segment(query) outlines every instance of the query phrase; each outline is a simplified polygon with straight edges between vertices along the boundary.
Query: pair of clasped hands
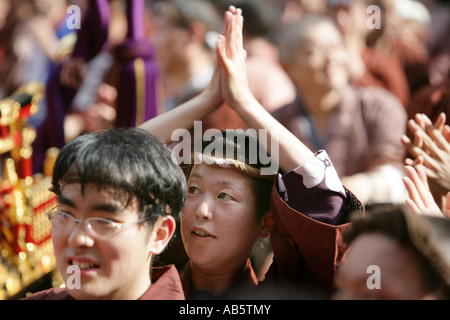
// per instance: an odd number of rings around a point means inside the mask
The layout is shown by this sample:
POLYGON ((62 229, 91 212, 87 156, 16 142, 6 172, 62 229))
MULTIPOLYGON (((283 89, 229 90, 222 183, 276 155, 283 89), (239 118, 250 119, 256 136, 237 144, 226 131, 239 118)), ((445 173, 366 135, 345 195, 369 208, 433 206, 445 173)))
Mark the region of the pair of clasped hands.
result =
POLYGON ((408 128, 414 136, 414 141, 411 141, 405 134, 402 138, 402 142, 414 159, 408 158, 405 161, 405 167, 407 175, 403 180, 409 194, 409 199, 406 200, 407 204, 418 214, 437 216, 450 218, 450 127, 444 123, 446 122, 446 113, 441 113, 436 120, 434 124, 426 115, 418 113, 414 118, 408 121, 408 128), (439 204, 435 201, 443 202, 439 204))

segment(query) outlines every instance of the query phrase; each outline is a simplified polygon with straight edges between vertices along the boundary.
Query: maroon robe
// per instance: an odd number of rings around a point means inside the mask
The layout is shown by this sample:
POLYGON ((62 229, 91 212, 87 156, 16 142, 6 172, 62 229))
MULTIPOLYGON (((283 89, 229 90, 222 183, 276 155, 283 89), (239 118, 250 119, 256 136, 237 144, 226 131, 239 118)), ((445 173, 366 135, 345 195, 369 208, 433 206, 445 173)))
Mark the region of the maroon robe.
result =
MULTIPOLYGON (((172 264, 171 266, 159 267, 152 268, 152 284, 142 296, 137 300, 184 300, 185 298, 181 284, 178 272, 172 264)), ((24 299, 27 300, 75 300, 65 288, 53 288, 35 293, 24 299)))
POLYGON ((271 199, 271 207, 274 220, 274 225, 271 232, 271 240, 274 257, 273 262, 263 281, 257 283, 255 275, 249 262, 243 272, 226 292, 220 296, 216 297, 206 292, 191 292, 191 283, 190 264, 188 263, 181 274, 181 278, 187 299, 311 299, 315 298, 324 299, 329 298, 333 290, 333 279, 337 266, 344 256, 347 250, 343 240, 343 235, 351 226, 350 220, 352 212, 358 215, 364 214, 364 207, 354 195, 343 187, 329 158, 325 151, 320 151, 313 160, 280 177, 274 186, 271 199))

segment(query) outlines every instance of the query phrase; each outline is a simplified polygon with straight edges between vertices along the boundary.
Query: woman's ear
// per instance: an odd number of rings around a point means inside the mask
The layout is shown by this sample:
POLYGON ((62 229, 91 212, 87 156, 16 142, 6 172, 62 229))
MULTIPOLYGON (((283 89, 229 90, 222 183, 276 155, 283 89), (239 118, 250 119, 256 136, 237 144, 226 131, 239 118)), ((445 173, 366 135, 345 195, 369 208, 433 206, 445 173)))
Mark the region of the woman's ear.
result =
POLYGON ((262 239, 268 237, 270 234, 274 223, 273 218, 271 211, 270 211, 266 213, 263 218, 264 224, 260 232, 258 239, 262 239))
POLYGON ((159 217, 153 225, 150 248, 150 253, 153 255, 157 255, 161 253, 165 249, 172 237, 175 231, 176 225, 175 219, 172 216, 168 215, 163 217, 159 217))

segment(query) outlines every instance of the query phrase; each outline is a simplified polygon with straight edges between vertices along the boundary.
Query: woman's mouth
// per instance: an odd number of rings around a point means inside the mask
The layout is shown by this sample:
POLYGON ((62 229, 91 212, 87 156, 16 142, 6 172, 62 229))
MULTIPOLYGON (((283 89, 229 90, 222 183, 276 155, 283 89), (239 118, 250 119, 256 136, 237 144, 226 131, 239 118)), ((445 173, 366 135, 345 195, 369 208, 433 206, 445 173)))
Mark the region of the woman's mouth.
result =
POLYGON ((203 229, 199 229, 195 228, 191 230, 191 234, 197 237, 202 238, 214 238, 216 237, 205 230, 203 229))

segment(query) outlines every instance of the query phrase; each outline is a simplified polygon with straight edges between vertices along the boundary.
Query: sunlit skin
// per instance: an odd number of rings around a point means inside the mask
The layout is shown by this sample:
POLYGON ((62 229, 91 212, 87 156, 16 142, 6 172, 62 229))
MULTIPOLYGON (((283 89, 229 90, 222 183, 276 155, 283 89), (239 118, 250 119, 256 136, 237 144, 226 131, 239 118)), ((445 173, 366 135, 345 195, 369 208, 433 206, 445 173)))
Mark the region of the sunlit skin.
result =
POLYGON ((307 92, 311 89, 321 92, 326 92, 330 90, 339 90, 348 85, 349 77, 348 60, 348 56, 345 50, 342 37, 338 30, 331 24, 326 22, 322 22, 310 28, 306 34, 301 47, 297 51, 294 61, 288 63, 289 67, 287 70, 294 81, 302 91, 307 92))
POLYGON ((419 266, 419 260, 417 254, 411 250, 401 246, 393 239, 385 235, 378 233, 367 233, 359 236, 353 241, 344 261, 339 266, 335 279, 335 283, 337 290, 333 298, 349 300, 358 299, 407 300, 415 300, 425 298, 430 292, 423 278, 423 274, 419 266), (374 272, 367 269, 372 265, 379 266, 380 284, 380 288, 369 288, 367 281, 374 272))
POLYGON ((168 73, 180 66, 186 63, 186 48, 189 44, 191 40, 191 36, 189 30, 177 26, 161 18, 156 18, 156 22, 157 30, 152 39, 155 47, 157 60, 163 71, 168 73))
MULTIPOLYGON (((65 282, 72 274, 64 271, 74 263, 90 263, 91 267, 81 270, 81 289, 68 289, 70 294, 77 299, 137 299, 147 290, 151 283, 149 274, 151 255, 158 253, 162 244, 159 238, 161 231, 158 227, 151 228, 150 224, 138 223, 117 232, 106 240, 88 234, 84 225, 80 223, 75 225, 73 229, 68 231, 59 229, 55 227, 52 228, 52 237, 57 266, 65 282)), ((85 192, 82 196, 80 183, 68 184, 63 187, 59 198, 58 209, 72 215, 76 218, 84 220, 91 217, 107 218, 119 223, 129 223, 140 219, 135 202, 124 208, 122 203, 107 189, 100 192, 93 184, 85 184, 85 192)), ((169 223, 174 219, 164 217, 156 222, 155 227, 169 223)))
POLYGON ((255 210, 255 200, 250 188, 250 178, 233 169, 213 167, 205 164, 195 165, 188 182, 188 195, 186 203, 182 212, 181 227, 183 242, 190 259, 193 274, 199 272, 205 276, 220 277, 233 277, 243 270, 251 250, 257 239, 267 235, 264 226, 264 218, 258 221, 255 210))

